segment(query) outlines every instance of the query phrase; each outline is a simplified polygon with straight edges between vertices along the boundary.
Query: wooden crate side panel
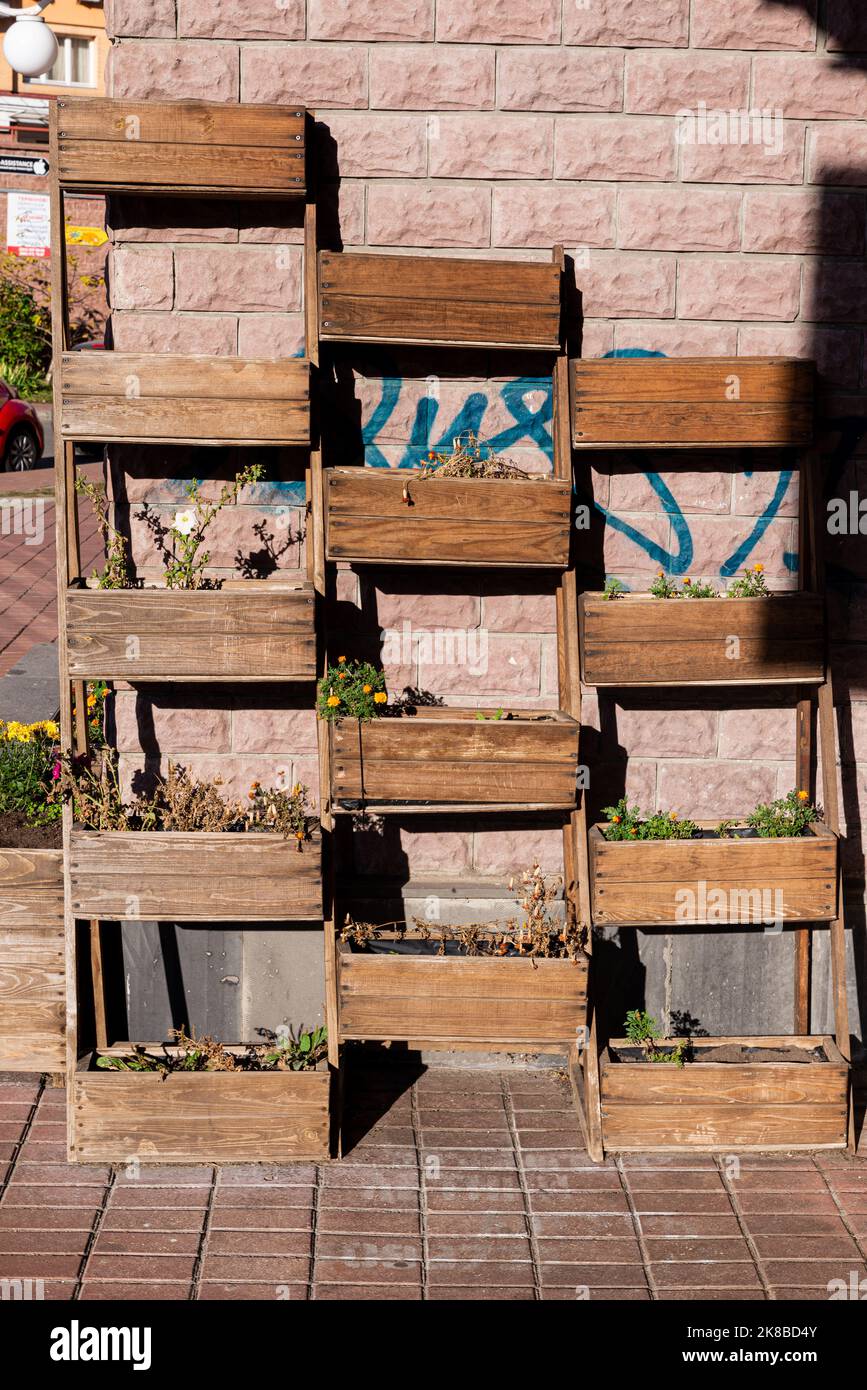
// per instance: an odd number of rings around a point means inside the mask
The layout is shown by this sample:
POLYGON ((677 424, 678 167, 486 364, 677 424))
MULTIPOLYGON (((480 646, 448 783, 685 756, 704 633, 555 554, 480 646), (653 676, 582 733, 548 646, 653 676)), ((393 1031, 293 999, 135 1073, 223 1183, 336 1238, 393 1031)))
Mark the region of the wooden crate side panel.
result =
POLYGON ((65 1069, 65 968, 62 905, 59 923, 52 929, 41 930, 11 925, 5 914, 0 900, 0 1056, 0 1071, 61 1071, 65 1069))
MULTIPOLYGON (((460 722, 432 721, 417 716, 397 719, 383 718, 360 724, 361 755, 365 761, 427 761, 463 759, 467 761, 517 763, 527 760, 555 765, 564 762, 577 767, 578 747, 578 727, 575 721, 530 723, 522 720, 469 720, 460 722)), ((334 755, 359 758, 359 724, 347 719, 332 726, 334 755)))
POLYGON ((312 596, 307 590, 262 592, 252 580, 249 591, 203 591, 186 594, 176 591, 102 591, 74 588, 67 591, 67 629, 70 675, 85 677, 120 677, 134 681, 136 677, 216 675, 241 677, 266 670, 276 678, 306 680, 316 677, 316 660, 312 596))
POLYGON ((60 412, 60 433, 67 439, 89 439, 176 443, 197 442, 240 444, 306 445, 310 443, 309 407, 300 402, 236 401, 222 411, 209 399, 143 398, 120 400, 95 396, 63 397, 60 412))
POLYGON ((609 447, 623 444, 635 447, 710 445, 808 446, 812 439, 814 372, 812 363, 781 359, 641 359, 610 362, 573 362, 572 367, 573 438, 576 445, 586 447, 609 447), (732 383, 737 381, 737 398, 732 399, 732 383))
POLYGON ((529 961, 449 958, 412 960, 405 957, 378 957, 341 953, 339 971, 340 1032, 343 1038, 429 1039, 433 1041, 486 1041, 502 1043, 564 1043, 573 1041, 577 1030, 586 1024, 587 962, 540 961, 536 970, 529 961))
POLYGON ((322 914, 321 849, 319 838, 303 844, 301 852, 278 836, 247 834, 116 833, 73 830, 70 845, 70 873, 73 910, 77 916, 129 920, 316 920, 322 914))
POLYGON ((64 186, 100 189, 139 187, 174 191, 203 190, 269 193, 300 198, 305 190, 305 127, 303 110, 273 106, 234 106, 197 102, 134 102, 97 98, 62 98, 52 114, 52 134, 60 180, 64 186))
POLYGON ((151 355, 110 351, 99 353, 62 353, 60 360, 62 394, 78 397, 101 397, 124 402, 135 391, 134 399, 166 401, 194 398, 232 404, 255 398, 257 403, 272 402, 305 405, 309 400, 309 364, 300 358, 259 359, 177 354, 151 355))
POLYGON ((281 1162, 303 1158, 328 1158, 329 1132, 329 1073, 275 1075, 227 1074, 174 1075, 162 1082, 157 1076, 81 1072, 73 1079, 74 1160, 120 1162, 132 1157, 157 1162, 281 1162))
POLYGON ((533 347, 556 351, 560 345, 560 268, 547 264, 345 254, 320 253, 320 335, 323 339, 447 343, 533 347))
POLYGON ((602 1118, 605 1149, 687 1148, 736 1150, 741 1147, 803 1149, 846 1147, 846 1103, 835 1106, 816 1103, 766 1107, 761 1104, 712 1105, 706 1102, 693 1106, 618 1104, 607 1109, 603 1101, 602 1118))
POLYGON ((50 929, 63 927, 63 871, 61 850, 33 850, 0 848, 0 932, 5 927, 50 929))
POLYGON ((609 601, 583 596, 581 602, 583 629, 583 678, 591 685, 674 683, 681 681, 820 680, 824 674, 824 617, 822 596, 806 592, 757 600, 715 600, 659 601, 631 598, 609 601))

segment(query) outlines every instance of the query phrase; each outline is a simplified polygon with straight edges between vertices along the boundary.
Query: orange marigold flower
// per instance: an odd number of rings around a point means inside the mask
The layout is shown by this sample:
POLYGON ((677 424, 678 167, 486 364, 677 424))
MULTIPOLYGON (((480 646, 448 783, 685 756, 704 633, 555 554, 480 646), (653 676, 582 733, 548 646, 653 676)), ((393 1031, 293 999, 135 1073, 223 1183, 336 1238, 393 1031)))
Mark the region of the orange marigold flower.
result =
POLYGON ((807 790, 798 790, 798 799, 802 801, 807 801, 809 798, 809 794, 807 790))
POLYGON ((762 573, 764 569, 763 563, 756 562, 753 567, 754 572, 758 573, 762 573))
POLYGON ((375 703, 380 704, 387 702, 387 694, 384 692, 377 692, 374 696, 375 703))
POLYGON ((689 577, 685 577, 683 581, 684 586, 688 586, 691 585, 691 580, 689 577))
POLYGON ((370 694, 372 690, 371 684, 363 684, 363 693, 370 694))
POLYGON ((97 705, 97 697, 91 693, 87 698, 87 708, 92 709, 97 705))
POLYGON ((635 827, 631 827, 630 830, 630 834, 634 836, 637 835, 637 831, 635 827))
POLYGON ((340 703, 340 697, 332 694, 328 697, 327 702, 328 707, 337 707, 340 703))
POLYGON ((347 678, 347 673, 342 671, 338 673, 338 679, 339 679, 343 680, 347 678))
POLYGON ((615 824, 621 823, 621 817, 618 815, 614 815, 612 818, 612 822, 615 824))
POLYGON ((339 656, 338 661, 339 664, 342 664, 346 662, 346 658, 345 655, 341 655, 343 656, 339 656))

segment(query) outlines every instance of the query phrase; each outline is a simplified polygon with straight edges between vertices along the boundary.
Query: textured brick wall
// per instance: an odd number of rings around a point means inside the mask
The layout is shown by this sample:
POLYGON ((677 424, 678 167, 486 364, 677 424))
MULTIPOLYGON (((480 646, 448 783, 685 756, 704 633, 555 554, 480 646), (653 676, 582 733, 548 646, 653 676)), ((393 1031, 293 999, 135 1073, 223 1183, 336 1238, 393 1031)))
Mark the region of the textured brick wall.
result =
MULTIPOLYGON (((249 0, 113 0, 108 21, 115 37, 110 74, 113 95, 304 103, 316 111, 330 244, 537 258, 560 239, 574 256, 583 303, 583 354, 636 347, 671 354, 794 354, 819 359, 833 491, 859 486, 865 452, 857 437, 865 411, 865 187, 867 183, 867 9, 857 0, 623 0, 249 0), (781 120, 779 145, 678 142, 679 111, 766 107, 781 120)), ((277 208, 165 206, 157 228, 132 204, 115 210, 112 285, 117 346, 226 352, 298 352, 302 345, 299 231, 277 208)), ((596 509, 590 552, 634 587, 644 587, 657 567, 723 582, 744 563, 761 559, 774 587, 795 584, 797 479, 784 473, 785 460, 736 455, 701 460, 652 458, 620 468, 611 458, 581 464, 581 487, 592 487, 596 509)), ((792 717, 762 705, 730 712, 711 700, 699 711, 621 707, 606 711, 595 749, 597 805, 626 785, 641 801, 704 814, 735 812, 791 785, 792 717)), ((385 355, 358 362, 351 391, 363 418, 360 446, 370 463, 400 465, 468 423, 535 468, 549 466, 550 401, 531 364, 515 364, 510 380, 462 376, 425 383, 430 367, 385 355)), ((553 695, 552 607, 543 584, 512 599, 483 590, 414 597, 411 588, 361 595, 349 574, 342 579, 347 636, 373 642, 377 624, 481 626, 488 630, 490 659, 484 676, 399 665, 397 683, 420 682, 450 700, 544 705, 553 695)), ((834 586, 845 816, 853 836, 849 867, 861 877, 860 808, 867 740, 863 546, 855 536, 829 546, 834 586)), ((481 835, 405 831, 406 848, 421 872, 432 864, 494 871, 481 835)), ((245 762, 230 729, 207 757, 245 762)))

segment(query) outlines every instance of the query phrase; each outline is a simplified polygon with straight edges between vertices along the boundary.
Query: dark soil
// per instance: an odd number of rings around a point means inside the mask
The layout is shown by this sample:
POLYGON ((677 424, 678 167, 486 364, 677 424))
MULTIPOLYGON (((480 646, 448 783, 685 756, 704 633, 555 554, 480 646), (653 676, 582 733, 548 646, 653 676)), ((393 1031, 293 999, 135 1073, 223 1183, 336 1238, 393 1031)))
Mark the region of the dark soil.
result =
MULTIPOLYGON (((687 1055, 686 1066, 691 1061, 734 1064, 755 1063, 796 1063, 809 1064, 828 1060, 822 1047, 807 1049, 782 1045, 778 1047, 754 1047, 738 1044, 730 1044, 714 1047, 693 1043, 687 1055)), ((615 1061, 633 1063, 643 1061, 643 1053, 637 1046, 611 1050, 615 1061)), ((659 1050, 664 1051, 670 1050, 663 1045, 659 1050)))
POLYGON ((62 835, 61 824, 59 820, 43 826, 36 827, 29 824, 21 813, 13 812, 0 813, 0 847, 5 848, 38 849, 62 849, 62 835))

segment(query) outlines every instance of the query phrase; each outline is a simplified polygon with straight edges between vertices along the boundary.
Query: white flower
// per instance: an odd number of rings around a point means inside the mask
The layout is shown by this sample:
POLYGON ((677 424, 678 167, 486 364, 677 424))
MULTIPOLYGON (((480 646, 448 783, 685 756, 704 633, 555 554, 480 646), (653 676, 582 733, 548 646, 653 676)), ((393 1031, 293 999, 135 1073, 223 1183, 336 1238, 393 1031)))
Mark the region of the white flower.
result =
POLYGON ((191 510, 176 512, 172 529, 179 534, 185 536, 189 536, 196 529, 196 514, 191 510))

